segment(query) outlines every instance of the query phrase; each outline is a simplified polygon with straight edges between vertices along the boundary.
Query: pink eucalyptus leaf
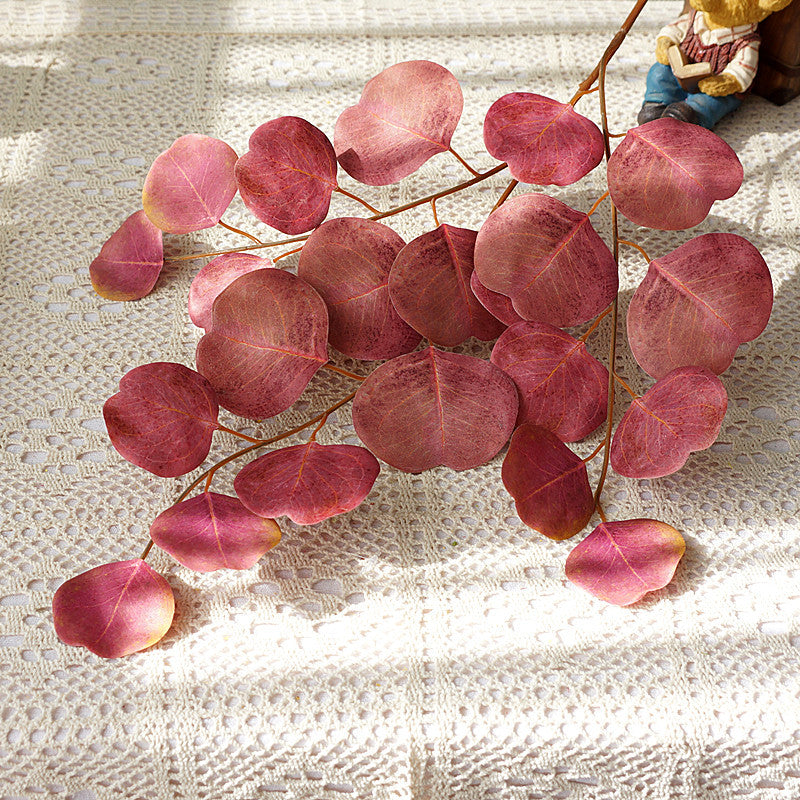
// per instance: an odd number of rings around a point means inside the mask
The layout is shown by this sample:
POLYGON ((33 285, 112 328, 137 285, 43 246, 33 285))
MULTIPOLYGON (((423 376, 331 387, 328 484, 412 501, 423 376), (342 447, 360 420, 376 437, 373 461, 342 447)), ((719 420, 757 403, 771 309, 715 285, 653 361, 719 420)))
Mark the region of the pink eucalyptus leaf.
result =
POLYGON ((483 306, 496 318, 507 327, 524 320, 516 312, 510 298, 505 295, 489 290, 479 281, 477 273, 473 271, 470 280, 470 286, 474 295, 483 306))
POLYGON ((732 148, 713 132, 702 127, 669 118, 662 118, 631 129, 612 155, 608 164, 608 186, 612 200, 622 214, 638 225, 661 230, 682 230, 699 224, 707 215, 714 201, 732 197, 740 188, 743 178, 743 168, 732 148))
POLYGON ((261 456, 244 467, 235 478, 234 488, 242 503, 255 514, 273 517, 285 515, 298 525, 310 525, 354 509, 365 499, 374 484, 380 469, 377 459, 363 447, 348 445, 321 445, 312 440, 305 444, 273 450, 261 456))
POLYGON ((145 180, 143 191, 143 208, 149 219, 162 231, 178 234, 191 232, 211 227, 217 224, 237 193, 234 171, 237 155, 229 145, 209 136, 190 134, 179 138, 154 161, 145 180))
POLYGON ((285 410, 297 400, 317 370, 327 362, 327 313, 324 302, 314 289, 296 276, 278 269, 258 269, 237 279, 218 296, 213 306, 211 327, 198 343, 196 358, 198 371, 206 377, 217 392, 220 405, 238 415, 255 419, 271 417, 285 410))
POLYGON ((583 529, 593 514, 595 505, 585 463, 551 432, 534 424, 526 423, 517 428, 512 437, 502 468, 502 478, 504 486, 514 499, 517 513, 525 524, 554 540, 567 539, 583 529))
POLYGON ((481 283, 488 289, 510 297, 515 311, 524 319, 565 327, 581 324, 597 316, 615 298, 618 288, 617 266, 608 248, 593 228, 587 215, 574 210, 557 199, 541 194, 526 194, 509 200, 490 215, 479 231, 475 248, 475 270, 481 283))
POLYGON ((214 391, 208 381, 198 373, 180 364, 167 362, 155 362, 134 368, 123 376, 119 384, 119 392, 108 399, 103 408, 103 416, 112 445, 128 461, 162 477, 176 477, 190 472, 202 463, 210 450, 213 433, 218 427, 218 404, 214 391))
POLYGON ((163 234, 147 217, 141 210, 129 216, 104 244, 89 268, 90 277, 94 290, 103 298, 116 301, 127 301, 139 299, 149 294, 157 280, 163 265, 163 234))
POLYGON ((395 260, 389 278, 389 291, 392 303, 402 318, 417 331, 434 343, 447 347, 456 346, 471 336, 484 340, 495 339, 505 327, 477 300, 470 287, 470 280, 474 267, 474 247, 477 234, 473 231, 444 224, 413 240, 402 249, 395 260))
POLYGON ((358 181, 371 185, 392 184, 412 173, 435 154, 448 150, 463 108, 463 96, 457 80, 446 68, 429 61, 411 61, 392 65, 367 83, 357 104, 346 109, 337 120, 334 137, 334 146, 339 163, 345 171, 358 181))
POLYGON ((198 572, 207 572, 222 569, 246 570, 257 563, 261 557, 280 542, 281 532, 275 521, 253 514, 235 497, 209 492, 205 492, 170 507, 156 517, 150 528, 150 536, 153 542, 183 565, 198 572))
POLYGON ((680 533, 668 524, 653 519, 636 519, 602 523, 572 550, 566 561, 566 575, 569 580, 602 600, 615 605, 626 606, 638 601, 647 593, 663 588, 672 580, 678 563, 685 552, 685 542, 680 533))
POLYGON ((608 370, 589 353, 585 343, 546 323, 520 322, 508 328, 497 341, 492 352, 491 361, 503 370, 516 384, 520 397, 518 424, 529 422, 552 431, 561 441, 570 442, 582 439, 598 427, 606 419, 608 392, 608 370))
POLYGON ((118 658, 150 647, 163 637, 172 623, 175 607, 173 593, 167 581, 139 558, 95 567, 68 580, 59 587, 53 598, 52 606, 55 631, 60 639, 68 645, 83 646, 102 658, 118 658))
POLYGON ((633 400, 616 429, 610 452, 610 462, 614 470, 622 476, 637 478, 657 478, 676 472, 684 465, 690 453, 708 448, 716 441, 727 407, 727 394, 722 383, 712 372, 700 367, 684 367, 672 371, 662 378, 641 397, 633 400))
POLYGON ((327 215, 332 194, 337 187, 337 164, 332 145, 324 133, 307 121, 297 117, 287 116, 272 120, 259 126, 250 137, 249 150, 236 163, 235 175, 243 201, 248 208, 259 220, 284 233, 292 235, 312 230, 322 222, 327 215))
POLYGON ((487 361, 470 356, 429 349, 400 356, 378 367, 360 387, 353 403, 352 417, 357 434, 368 448, 380 459, 405 472, 417 473, 439 465, 464 470, 486 463, 497 454, 512 433, 518 410, 517 392, 512 381, 499 369, 487 361))
POLYGON ((604 141, 602 133, 592 121, 575 112, 572 106, 540 95, 524 92, 516 92, 502 96, 491 106, 485 118, 483 134, 487 150, 494 157, 508 163, 512 177, 524 183, 565 186, 578 181, 598 165, 604 156, 604 141))
POLYGON ((415 349, 422 337, 402 320, 390 301, 388 284, 390 270, 396 256, 406 244, 391 228, 369 219, 345 217, 327 221, 313 232, 301 251, 297 275, 316 289, 326 303, 330 320, 329 340, 331 345, 344 354, 357 359, 376 360, 388 359, 415 349))
POLYGON ((201 268, 191 283, 188 295, 188 309, 190 318, 196 326, 206 329, 211 326, 213 304, 218 295, 234 281, 243 275, 258 269, 274 267, 271 259, 244 253, 231 253, 218 256, 201 268))
POLYGON ((757 337, 766 326, 772 309, 773 291, 769 269, 757 249, 745 239, 735 234, 713 233, 696 237, 665 256, 652 260, 645 278, 632 296, 627 315, 628 336, 631 349, 639 365, 651 376, 659 378, 680 366, 702 366, 719 375, 730 366, 738 346, 757 337))

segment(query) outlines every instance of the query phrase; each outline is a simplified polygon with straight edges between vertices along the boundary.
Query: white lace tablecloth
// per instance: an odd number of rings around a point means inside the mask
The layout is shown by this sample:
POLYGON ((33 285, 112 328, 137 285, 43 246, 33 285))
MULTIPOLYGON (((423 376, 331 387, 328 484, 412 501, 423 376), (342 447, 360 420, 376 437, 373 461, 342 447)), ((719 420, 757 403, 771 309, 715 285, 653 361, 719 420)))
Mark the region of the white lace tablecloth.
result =
MULTIPOLYGON (((482 115, 506 91, 531 90, 566 100, 600 55, 632 4, 622 0, 506 2, 176 0, 119 2, 4 0, 0 5, 0 249, 2 253, 2 566, 0 570, 0 796, 3 800, 240 799, 466 800, 751 798, 782 800, 800 797, 800 524, 798 520, 800 386, 800 100, 779 109, 755 97, 717 129, 745 163, 745 183, 736 198, 716 204, 698 231, 735 231, 756 243, 772 269, 777 294, 772 322, 760 339, 741 348, 723 379, 731 401, 718 443, 670 478, 639 482, 612 476, 606 488, 607 512, 619 518, 655 516, 681 529, 688 547, 673 584, 632 608, 608 607, 567 582, 562 571, 571 544, 548 541, 521 524, 500 481, 500 460, 460 475, 442 467, 416 477, 385 467, 370 498, 356 511, 309 528, 285 524, 282 544, 249 571, 197 575, 157 553, 150 560, 175 590, 178 607, 174 628, 154 649, 112 662, 61 644, 53 630, 49 603, 62 580, 92 566, 140 554, 151 519, 173 501, 188 479, 161 480, 121 460, 105 435, 100 408, 126 370, 148 361, 171 360, 191 365, 199 333, 187 319, 186 294, 197 263, 169 265, 150 297, 128 304, 104 301, 92 292, 87 269, 103 241, 137 205, 147 166, 179 135, 193 131, 225 138, 240 154, 256 125, 284 114, 301 115, 331 134, 337 116, 381 68, 406 59, 435 59, 455 73, 464 88, 465 112, 453 145, 479 167, 492 163, 481 142, 482 115)), ((634 124, 657 29, 681 3, 653 0, 609 70, 610 125, 619 132, 634 124)), ((398 186, 364 191, 380 208, 392 206, 468 176, 454 160, 443 154, 398 186)), ((508 180, 502 175, 438 206, 442 221, 477 228, 508 180)), ((347 378, 320 375, 295 409, 254 430, 276 432, 306 419, 348 391, 347 378)), ((657 256, 687 240, 693 233, 638 232, 625 222, 622 231, 657 256)), ((584 211, 603 190, 602 170, 557 195, 584 211)), ((209 232, 169 241, 170 254, 238 243, 232 234, 209 232)), ((623 253, 623 306, 646 266, 635 250, 623 253)), ((409 238, 432 227, 429 208, 397 217, 397 230, 409 238)), ((321 441, 355 441, 348 413, 340 413, 320 434, 321 441)), ((620 368, 641 391, 648 385, 623 346, 620 368)), ((226 220, 262 231, 237 198, 226 220)), ((335 214, 361 214, 351 200, 339 198, 335 214)), ((218 457, 236 445, 222 434, 211 455, 218 457)), ((578 108, 597 119, 597 99, 589 96, 578 108)), ((603 236, 610 230, 607 207, 595 217, 603 236)), ((222 472, 218 488, 230 491, 232 472, 222 472)))

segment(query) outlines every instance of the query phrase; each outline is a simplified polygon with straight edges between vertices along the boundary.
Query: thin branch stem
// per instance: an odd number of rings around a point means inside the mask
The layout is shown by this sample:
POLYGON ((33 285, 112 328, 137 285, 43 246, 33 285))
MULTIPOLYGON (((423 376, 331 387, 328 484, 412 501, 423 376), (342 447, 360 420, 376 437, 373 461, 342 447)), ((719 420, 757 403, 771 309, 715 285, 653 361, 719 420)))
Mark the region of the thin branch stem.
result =
POLYGON ((273 264, 282 259, 288 256, 301 251, 303 248, 302 244, 301 246, 288 251, 272 259, 273 260, 273 264))
POLYGON ((260 239, 253 235, 240 229, 234 227, 228 224, 221 220, 217 223, 222 227, 228 230, 239 234, 251 240, 260 245, 264 243, 260 239))
POLYGON ((640 398, 633 389, 614 371, 614 377, 617 382, 623 387, 634 400, 640 398))
POLYGON ((263 242, 260 244, 228 249, 188 255, 164 258, 169 262, 175 262, 191 260, 228 254, 245 252, 255 250, 286 245, 305 241, 309 238, 310 234, 303 235, 279 241, 263 242))
POLYGON ((440 224, 438 217, 436 206, 436 199, 432 199, 431 202, 432 212, 435 224, 437 228, 441 225, 440 224))
POLYGON ((598 444, 598 445, 590 455, 582 459, 584 463, 587 463, 594 459, 599 453, 606 445, 605 439, 598 444))
POLYGON ((608 521, 606 516, 602 505, 598 499, 595 504, 595 508, 603 523, 607 523, 608 521))
POLYGON ((322 418, 316 427, 312 432, 309 439, 311 441, 315 441, 318 433, 326 423, 330 414, 326 413, 322 418))
POLYGON ((610 192, 607 190, 598 198, 591 208, 587 213, 587 216, 591 216, 597 209, 604 200, 610 196, 610 192))
POLYGON ((601 313, 587 331, 580 337, 579 341, 586 342, 591 335, 595 330, 603 319, 610 313, 612 312, 612 306, 610 306, 601 313))
POLYGON ((229 433, 237 437, 253 443, 257 443, 262 441, 261 439, 252 437, 243 433, 237 431, 229 428, 223 425, 219 425, 219 430, 229 433))
POLYGON ((366 201, 362 198, 340 187, 338 187, 334 190, 356 201, 362 205, 374 214, 379 214, 380 212, 366 201))
POLYGON ((361 376, 351 372, 345 370, 329 363, 325 363, 324 368, 326 369, 344 376, 358 381, 362 381, 366 380, 366 376, 361 376))
POLYGON ((636 249, 643 255, 646 260, 650 263, 652 259, 648 255, 647 253, 641 246, 634 242, 628 240, 620 239, 619 242, 620 244, 624 244, 632 247, 636 249))
POLYGON ((492 209, 492 213, 493 212, 505 203, 505 202, 519 183, 516 179, 512 179, 514 180, 510 181, 503 193, 496 203, 492 209))
POLYGON ((475 176, 479 176, 482 174, 476 170, 460 155, 451 147, 447 148, 451 154, 470 172, 475 176))
POLYGON ((146 560, 146 559, 155 543, 151 539, 146 546, 140 557, 141 560, 146 560))

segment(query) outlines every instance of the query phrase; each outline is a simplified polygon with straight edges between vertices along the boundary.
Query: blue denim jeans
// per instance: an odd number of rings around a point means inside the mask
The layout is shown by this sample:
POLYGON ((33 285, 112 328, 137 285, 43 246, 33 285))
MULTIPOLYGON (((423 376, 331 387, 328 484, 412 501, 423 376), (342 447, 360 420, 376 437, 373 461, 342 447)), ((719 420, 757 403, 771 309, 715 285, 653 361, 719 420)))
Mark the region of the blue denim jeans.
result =
POLYGON ((685 101, 696 112, 699 124, 708 129, 712 129, 721 118, 735 109, 741 104, 741 99, 734 95, 715 97, 700 92, 694 93, 688 93, 680 87, 670 67, 656 62, 650 69, 647 76, 645 102, 654 102, 668 105, 674 102, 685 101))

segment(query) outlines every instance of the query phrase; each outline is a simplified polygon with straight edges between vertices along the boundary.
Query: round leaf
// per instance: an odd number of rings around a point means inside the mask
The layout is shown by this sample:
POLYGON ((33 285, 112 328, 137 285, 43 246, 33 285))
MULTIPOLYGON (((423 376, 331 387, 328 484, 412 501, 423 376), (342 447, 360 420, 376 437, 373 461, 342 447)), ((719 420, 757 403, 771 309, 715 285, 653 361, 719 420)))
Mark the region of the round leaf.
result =
POLYGON ((391 228, 369 219, 346 217, 327 221, 312 233, 301 251, 297 274, 317 290, 327 305, 330 321, 329 342, 339 351, 353 358, 369 360, 383 360, 412 351, 419 343, 422 337, 402 320, 390 301, 388 283, 390 270, 396 256, 406 244, 391 228))
POLYGON ((621 213, 636 224, 660 230, 682 230, 699 224, 707 215, 714 201, 732 197, 740 188, 743 178, 743 168, 732 148, 714 133, 700 126, 665 117, 631 129, 613 153, 608 164, 608 185, 612 200, 621 213))
POLYGON ((627 314, 628 339, 637 363, 649 374, 658 379, 680 366, 702 366, 719 375, 728 368, 739 345, 757 337, 765 328, 770 316, 773 299, 772 283, 768 267, 757 249, 745 239, 735 234, 713 233, 694 238, 668 254, 651 262, 646 277, 634 293, 627 314))
POLYGON ((636 602, 647 593, 664 587, 669 583, 685 550, 685 542, 678 531, 665 523, 649 518, 602 523, 571 551, 566 562, 566 575, 569 580, 604 601, 615 605, 626 606, 636 602))
POLYGON ((83 646, 102 658, 118 658, 150 647, 163 637, 171 625, 175 607, 173 593, 167 581, 139 558, 97 566, 66 581, 55 593, 52 606, 55 631, 60 639, 68 645, 83 646))
POLYGON ((640 398, 634 399, 617 427, 610 451, 610 462, 615 471, 624 476, 636 478, 657 478, 673 473, 683 466, 691 452, 703 450, 711 446, 717 438, 727 407, 727 394, 721 381, 710 371, 697 367, 687 367, 674 370, 661 379, 640 398))
POLYGON ((515 311, 524 319, 548 323, 560 327, 577 325, 592 319, 611 303, 618 290, 617 266, 609 249, 592 227, 588 216, 571 208, 558 200, 542 194, 527 194, 511 199, 490 215, 478 233, 475 250, 475 270, 481 283, 489 289, 510 297, 515 311))
POLYGON ((487 289, 479 280, 476 272, 473 271, 470 280, 470 286, 474 295, 478 300, 489 312, 506 326, 512 325, 523 320, 516 312, 510 299, 505 295, 487 289))
POLYGON ((163 265, 163 234, 147 217, 141 210, 129 216, 104 244, 89 268, 90 278, 94 289, 100 296, 109 300, 126 301, 139 299, 149 294, 157 280, 163 265))
POLYGON ((572 106, 540 95, 524 92, 515 92, 503 96, 490 107, 484 122, 483 136, 488 152, 494 157, 508 163, 511 174, 518 181, 535 184, 564 186, 576 182, 599 164, 604 154, 604 141, 602 133, 592 121, 576 113, 572 106))
POLYGON ((593 514, 595 504, 589 482, 585 463, 550 431, 527 422, 514 432, 502 468, 502 479, 505 487, 515 500, 517 514, 524 523, 548 537, 557 540, 567 539, 583 529, 593 514))
POLYGON ((171 555, 181 564, 199 573, 223 569, 247 570, 280 541, 281 532, 274 520, 262 518, 244 507, 237 498, 215 493, 205 492, 168 508, 155 518, 150 529, 150 537, 156 545, 171 555))
POLYGON ((435 154, 448 150, 463 108, 463 96, 457 80, 446 68, 429 61, 408 61, 389 67, 367 83, 357 104, 346 109, 337 120, 334 137, 336 155, 343 169, 355 179, 368 185, 384 185, 394 183, 412 173, 435 154))
POLYGON ((234 171, 237 155, 229 145, 209 136, 190 134, 181 137, 155 159, 145 180, 143 191, 143 208, 149 219, 162 231, 178 234, 209 228, 217 224, 236 194, 234 171))
POLYGON ((347 445, 322 445, 310 440, 307 444, 278 449, 265 454, 244 467, 235 478, 234 487, 243 504, 254 513, 272 517, 285 515, 299 525, 310 525, 353 509, 363 501, 373 486, 380 469, 377 459, 363 447, 347 445))
POLYGON ((208 454, 214 430, 218 428, 218 403, 213 389, 204 377, 181 364, 166 362, 156 362, 133 368, 119 382, 119 392, 108 399, 103 408, 105 423, 113 446, 128 461, 162 477, 173 477, 186 474, 201 464, 208 454))
POLYGON ((434 343, 449 347, 458 345, 471 336, 484 340, 495 339, 505 327, 481 305, 470 288, 470 278, 473 273, 476 231, 441 224, 438 228, 413 240, 400 251, 391 269, 389 280, 389 290, 392 303, 402 318, 417 331, 434 343))
POLYGON ((230 253, 219 256, 203 266, 192 281, 188 295, 188 309, 190 318, 195 325, 205 329, 211 326, 213 304, 217 296, 234 281, 239 277, 255 270, 272 267, 274 262, 270 259, 244 253, 230 253))
POLYGON ((244 275, 228 286, 214 301, 211 327, 198 343, 196 358, 198 371, 207 378, 216 391, 221 405, 236 414, 255 419, 271 417, 285 410, 297 400, 317 370, 327 362, 327 312, 323 301, 313 288, 292 274, 276 269, 260 269, 244 275))
POLYGON ((491 361, 509 375, 516 385, 520 396, 518 424, 529 422, 552 431, 561 441, 570 442, 582 439, 598 427, 606 419, 608 392, 608 370, 588 353, 585 343, 546 323, 521 322, 509 327, 498 339, 492 351, 491 361))
POLYGON ((258 127, 249 138, 249 150, 236 162, 235 175, 243 201, 250 211, 260 220, 284 233, 293 235, 311 230, 321 223, 327 215, 332 193, 337 187, 336 177, 337 169, 336 160, 332 145, 324 133, 307 121, 297 117, 287 116, 275 119, 258 127))
POLYGON ((465 470, 487 462, 501 449, 513 431, 518 409, 517 391, 512 381, 498 368, 486 361, 470 356, 428 349, 400 356, 378 367, 362 384, 354 400, 352 415, 357 434, 368 448, 385 462, 406 472, 416 473, 443 464, 456 470, 465 470))

